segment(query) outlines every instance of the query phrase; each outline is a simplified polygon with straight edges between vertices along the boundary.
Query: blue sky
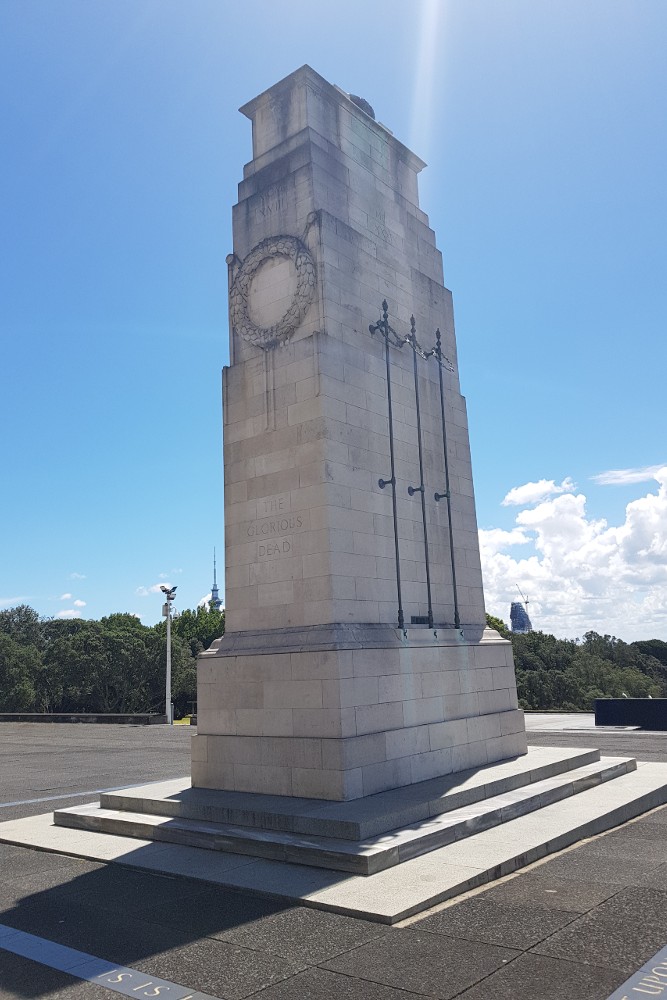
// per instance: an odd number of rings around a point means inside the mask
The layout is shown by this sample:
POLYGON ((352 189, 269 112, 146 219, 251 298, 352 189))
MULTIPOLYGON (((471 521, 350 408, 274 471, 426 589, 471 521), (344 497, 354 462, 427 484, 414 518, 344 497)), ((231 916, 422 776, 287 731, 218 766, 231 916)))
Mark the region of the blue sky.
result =
POLYGON ((664 429, 667 297, 667 62, 667 5, 661 0, 436 0, 317 4, 294 0, 4 0, 0 7, 0 99, 3 259, 1 278, 3 489, 0 494, 0 607, 25 600, 44 614, 93 617, 130 610, 149 624, 160 616, 159 581, 178 584, 179 607, 193 607, 211 586, 213 545, 223 559, 220 372, 227 360, 226 255, 231 249, 231 208, 251 147, 250 125, 236 108, 307 61, 328 80, 371 101, 379 118, 428 162, 419 191, 444 256, 446 283, 454 295, 462 388, 467 397, 489 610, 507 617, 516 582, 528 593, 535 627, 574 637, 590 627, 626 638, 667 637, 667 485, 664 429), (617 470, 613 486, 594 477, 617 470))

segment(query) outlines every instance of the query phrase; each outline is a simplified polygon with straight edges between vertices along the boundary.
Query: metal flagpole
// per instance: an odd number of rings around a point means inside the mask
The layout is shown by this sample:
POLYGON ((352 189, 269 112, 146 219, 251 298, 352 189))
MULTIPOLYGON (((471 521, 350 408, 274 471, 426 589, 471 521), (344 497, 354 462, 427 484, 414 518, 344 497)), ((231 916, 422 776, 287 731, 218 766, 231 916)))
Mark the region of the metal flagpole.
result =
POLYGON ((404 615, 402 602, 397 509, 394 442, 393 419, 391 387, 391 373, 389 343, 389 338, 391 329, 388 322, 388 304, 385 299, 382 304, 382 318, 378 323, 369 326, 369 330, 372 335, 379 331, 384 340, 387 386, 388 416, 391 478, 378 480, 378 485, 382 489, 390 485, 392 489, 392 503, 397 587, 398 615, 397 619, 399 628, 404 629, 404 615))
POLYGON ((418 486, 408 486, 408 493, 411 497, 418 491, 421 495, 421 505, 423 529, 424 549, 428 610, 428 626, 433 629, 433 616, 431 590, 427 527, 423 459, 418 373, 417 366, 417 357, 418 349, 421 356, 423 355, 418 346, 416 335, 415 318, 411 315, 411 333, 405 340, 411 345, 413 353, 413 366, 416 408, 418 447, 420 482, 418 486))
MULTIPOLYGON (((438 364, 443 447, 444 457, 445 492, 441 494, 436 492, 433 496, 437 502, 446 498, 446 502, 450 545, 450 552, 454 609, 454 627, 460 627, 454 546, 452 519, 447 437, 445 414, 444 391, 442 372, 443 366, 443 357, 441 347, 441 334, 438 328, 436 334, 436 346, 433 352, 438 364)), ((449 370, 453 371, 450 365, 449 370)))

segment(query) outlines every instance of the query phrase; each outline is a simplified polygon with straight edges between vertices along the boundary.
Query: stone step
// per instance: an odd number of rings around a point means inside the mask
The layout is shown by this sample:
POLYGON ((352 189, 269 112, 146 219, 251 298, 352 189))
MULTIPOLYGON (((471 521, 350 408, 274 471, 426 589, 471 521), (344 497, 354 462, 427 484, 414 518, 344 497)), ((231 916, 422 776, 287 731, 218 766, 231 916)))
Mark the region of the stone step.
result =
POLYGON ((333 837, 311 837, 278 830, 269 830, 167 816, 163 814, 111 809, 95 805, 73 807, 54 812, 55 825, 228 852, 272 860, 353 873, 359 875, 372 875, 579 793, 636 769, 636 760, 629 758, 602 758, 596 762, 498 794, 382 834, 356 841, 333 837))
POLYGON ((359 841, 460 808, 581 767, 599 761, 601 752, 597 749, 553 747, 530 747, 527 754, 520 757, 429 780, 345 802, 338 802, 252 793, 193 788, 189 779, 172 780, 105 793, 101 797, 101 806, 105 809, 156 814, 160 816, 286 832, 310 836, 320 836, 359 841))

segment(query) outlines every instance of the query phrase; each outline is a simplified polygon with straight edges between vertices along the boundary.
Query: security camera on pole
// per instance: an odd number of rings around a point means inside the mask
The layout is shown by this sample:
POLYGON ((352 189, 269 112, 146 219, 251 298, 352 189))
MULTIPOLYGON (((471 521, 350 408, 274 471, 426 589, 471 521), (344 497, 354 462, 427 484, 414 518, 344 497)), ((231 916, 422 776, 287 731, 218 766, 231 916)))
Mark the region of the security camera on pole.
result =
POLYGON ((169 588, 162 584, 160 588, 165 595, 166 599, 161 612, 166 619, 167 628, 166 645, 166 715, 168 725, 173 725, 173 707, 171 699, 171 606, 175 598, 176 586, 169 588))

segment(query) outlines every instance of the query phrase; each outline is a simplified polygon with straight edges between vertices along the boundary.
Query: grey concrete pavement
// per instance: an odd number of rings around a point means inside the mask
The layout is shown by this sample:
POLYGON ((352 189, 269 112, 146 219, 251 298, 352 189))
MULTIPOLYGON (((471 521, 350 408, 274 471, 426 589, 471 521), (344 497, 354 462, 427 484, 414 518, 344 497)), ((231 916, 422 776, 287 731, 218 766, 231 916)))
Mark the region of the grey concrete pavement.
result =
POLYGON ((526 728, 528 732, 575 730, 589 730, 595 728, 595 717, 593 713, 549 713, 525 712, 524 716, 526 728))
POLYGON ((0 723, 0 821, 44 813, 53 808, 97 800, 96 790, 188 775, 190 771, 190 740, 193 729, 187 726, 140 726, 55 723, 0 723))
MULTIPOLYGON (((341 998, 345 1000, 408 1000, 412 997, 462 998, 469 1000, 572 996, 582 1000, 603 1000, 667 942, 667 808, 662 808, 490 886, 391 928, 355 918, 277 902, 176 877, 168 877, 0 844, 0 924, 79 950, 145 975, 137 983, 150 984, 156 977, 223 1000, 250 997, 272 1000, 341 998)), ((70 793, 75 802, 82 791, 186 774, 189 731, 152 728, 130 732, 121 727, 27 725, 20 733, 0 725, 0 804, 70 793)), ((98 1000, 111 996, 110 990, 0 948, 0 999, 49 996, 98 1000)), ((667 761, 667 738, 664 734, 596 733, 574 740, 572 733, 530 733, 530 743, 598 745, 607 753, 631 754, 643 759, 667 761)), ((0 809, 2 819, 46 811, 43 803, 0 809)))

